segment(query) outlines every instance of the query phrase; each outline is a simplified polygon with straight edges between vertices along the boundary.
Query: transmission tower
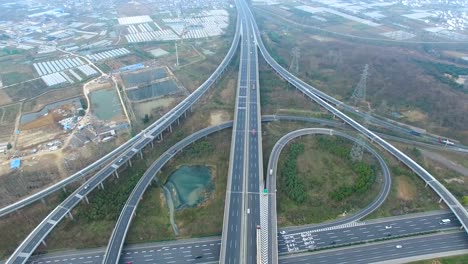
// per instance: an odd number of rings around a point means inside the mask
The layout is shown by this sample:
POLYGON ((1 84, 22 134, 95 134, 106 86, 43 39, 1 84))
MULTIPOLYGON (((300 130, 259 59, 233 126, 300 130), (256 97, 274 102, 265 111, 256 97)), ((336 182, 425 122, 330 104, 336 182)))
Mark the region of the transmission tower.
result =
MULTIPOLYGON (((360 135, 357 139, 357 140, 354 144, 351 150, 350 155, 352 161, 361 161, 363 156, 364 149, 363 145, 364 145, 366 141, 363 135, 360 135)), ((370 122, 371 111, 369 108, 369 110, 365 115, 363 127, 367 127, 370 122)))
POLYGON ((359 82, 353 93, 352 97, 354 100, 355 105, 357 105, 362 102, 366 100, 366 86, 368 74, 368 64, 366 64, 361 75, 360 81, 359 82))
POLYGON ((291 62, 289 67, 289 71, 293 71, 296 73, 300 72, 299 71, 299 63, 300 51, 299 47, 294 47, 292 50, 292 57, 291 62))
POLYGON ((176 58, 176 62, 175 66, 178 67, 179 65, 179 59, 178 52, 177 41, 175 41, 175 46, 176 58))
MULTIPOLYGON (((366 64, 364 68, 362 73, 361 78, 352 96, 354 99, 356 105, 366 100, 366 85, 368 74, 368 64, 366 64)), ((364 149, 363 146, 366 142, 364 136, 360 135, 357 140, 354 144, 351 150, 350 154, 352 161, 361 161, 363 156, 364 149)), ((370 118, 372 114, 372 110, 368 104, 368 111, 364 117, 364 122, 363 127, 367 127, 370 122, 370 118)))

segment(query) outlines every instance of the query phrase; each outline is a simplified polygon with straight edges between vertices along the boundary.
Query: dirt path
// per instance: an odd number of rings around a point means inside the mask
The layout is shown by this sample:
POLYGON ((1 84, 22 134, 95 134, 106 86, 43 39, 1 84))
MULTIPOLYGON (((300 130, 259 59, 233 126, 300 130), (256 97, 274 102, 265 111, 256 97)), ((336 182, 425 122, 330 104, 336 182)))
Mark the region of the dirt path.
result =
POLYGON ((468 168, 465 167, 448 159, 443 156, 433 152, 422 149, 420 149, 421 152, 423 156, 432 160, 436 161, 449 168, 467 177, 468 177, 468 168))

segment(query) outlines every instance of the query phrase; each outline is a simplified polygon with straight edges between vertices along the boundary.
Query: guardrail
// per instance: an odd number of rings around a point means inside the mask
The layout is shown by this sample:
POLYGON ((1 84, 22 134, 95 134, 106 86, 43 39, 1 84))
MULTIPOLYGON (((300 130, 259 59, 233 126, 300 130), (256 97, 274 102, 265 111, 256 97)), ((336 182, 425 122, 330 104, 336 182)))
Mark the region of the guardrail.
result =
MULTIPOLYGON (((231 126, 233 124, 228 122, 214 127, 209 127, 193 134, 176 144, 160 156, 150 167, 140 179, 130 195, 123 209, 122 210, 116 225, 113 230, 103 258, 103 263, 118 263, 121 250, 133 216, 139 203, 140 199, 157 172, 166 164, 166 162, 180 150, 202 137, 204 137, 211 133, 231 126)), ((240 22, 239 17, 235 32, 239 32, 240 22)), ((239 40, 238 35, 236 37, 237 41, 239 40)), ((234 50, 234 45, 230 47, 234 50)))
POLYGON ((105 167, 89 179, 58 206, 34 229, 9 258, 6 263, 25 263, 37 247, 50 232, 84 197, 101 183, 126 161, 133 157, 138 152, 166 129, 191 107, 215 82, 223 72, 231 60, 235 53, 240 37, 237 25, 235 35, 229 51, 221 63, 209 78, 200 87, 148 128, 141 132, 130 140, 138 142, 131 145, 132 149, 120 155, 119 158, 114 160, 117 164, 112 164, 105 167))
POLYGON ((248 9, 257 39, 257 44, 262 54, 269 65, 281 76, 291 84, 301 91, 310 98, 335 115, 344 121, 349 125, 364 135, 373 142, 375 142, 380 146, 406 165, 414 172, 441 197, 458 218, 467 232, 468 232, 468 214, 461 204, 442 184, 423 168, 406 155, 381 138, 346 115, 325 101, 318 95, 311 91, 313 87, 305 83, 286 70, 273 59, 264 46, 260 36, 258 28, 249 9, 248 9))

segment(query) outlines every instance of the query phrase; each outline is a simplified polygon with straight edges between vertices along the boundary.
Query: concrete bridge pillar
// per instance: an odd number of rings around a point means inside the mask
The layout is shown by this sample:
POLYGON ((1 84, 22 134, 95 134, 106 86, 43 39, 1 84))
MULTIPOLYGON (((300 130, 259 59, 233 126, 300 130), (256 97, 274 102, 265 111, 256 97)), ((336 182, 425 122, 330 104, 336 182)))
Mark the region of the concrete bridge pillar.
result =
POLYGON ((85 194, 84 199, 87 204, 89 204, 89 200, 87 196, 85 194))
POLYGON ((43 240, 40 242, 44 245, 43 246, 47 247, 47 242, 46 244, 45 240, 43 240))
POLYGON ((104 186, 102 182, 99 184, 100 189, 104 190, 104 186))
POLYGON ((153 150, 154 146, 154 141, 152 139, 151 143, 151 147, 153 150))
POLYGON ((143 158, 143 154, 142 150, 139 151, 140 157, 142 160, 143 158))
POLYGON ((180 125, 180 119, 178 117, 177 121, 177 125, 180 125))
POLYGON ((65 192, 67 192, 65 187, 62 188, 63 192, 67 193, 65 192))
POLYGON ((41 198, 41 202, 45 205, 47 205, 47 203, 45 199, 43 198, 41 198))
POLYGON ((187 112, 185 110, 184 114, 184 118, 186 118, 187 112))
POLYGON ((128 161, 129 162, 129 166, 132 167, 132 163, 130 158, 128 161))
POLYGON ((443 202, 442 201, 442 198, 440 198, 438 202, 439 203, 443 202))
POLYGON ((118 172, 116 171, 115 170, 114 174, 117 179, 119 178, 118 172))
POLYGON ((172 123, 169 127, 169 130, 171 134, 172 132, 172 123))
POLYGON ((73 220, 74 219, 72 214, 70 210, 67 214, 70 219, 73 220))

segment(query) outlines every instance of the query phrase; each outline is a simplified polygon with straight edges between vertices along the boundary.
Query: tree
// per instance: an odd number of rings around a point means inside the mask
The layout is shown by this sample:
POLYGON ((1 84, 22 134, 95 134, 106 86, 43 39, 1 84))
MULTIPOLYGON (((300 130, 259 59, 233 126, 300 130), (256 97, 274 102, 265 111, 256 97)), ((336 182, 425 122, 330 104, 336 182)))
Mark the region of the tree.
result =
POLYGON ((10 142, 9 144, 8 142, 7 147, 8 150, 12 148, 12 146, 10 142))

